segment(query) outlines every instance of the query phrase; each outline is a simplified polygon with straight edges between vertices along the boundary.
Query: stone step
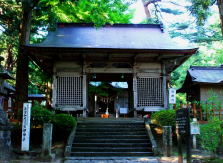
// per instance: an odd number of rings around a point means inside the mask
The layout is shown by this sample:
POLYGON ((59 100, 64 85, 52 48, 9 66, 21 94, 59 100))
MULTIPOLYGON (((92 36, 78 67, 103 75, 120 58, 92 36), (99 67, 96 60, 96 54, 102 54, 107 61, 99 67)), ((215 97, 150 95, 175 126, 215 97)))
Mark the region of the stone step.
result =
POLYGON ((132 156, 136 157, 136 156, 140 157, 153 156, 153 152, 71 152, 71 156, 84 157, 103 157, 108 156, 106 157, 113 156, 111 157, 121 156, 125 157, 128 156, 132 156))
POLYGON ((144 120, 141 118, 96 118, 91 117, 87 118, 78 118, 77 121, 81 123, 144 123, 144 120))
POLYGON ((75 136, 74 141, 72 145, 71 152, 71 157, 127 157, 147 157, 153 155, 152 149, 150 141, 146 132, 144 123, 142 119, 116 119, 114 118, 108 119, 92 118, 85 119, 78 119, 78 122, 75 136))
POLYGON ((80 132, 78 131, 83 132, 125 132, 123 133, 130 131, 134 131, 136 132, 141 131, 145 131, 145 128, 133 128, 135 129, 129 128, 119 128, 121 127, 117 128, 78 128, 78 126, 76 132, 80 132))
POLYGON ((77 127, 80 128, 116 128, 120 127, 124 128, 128 127, 126 128, 143 128, 145 127, 144 124, 136 124, 138 125, 130 124, 122 124, 124 125, 120 124, 78 124, 77 127))
POLYGON ((135 135, 119 135, 121 134, 117 135, 114 135, 112 134, 104 136, 105 135, 96 135, 90 134, 92 135, 83 135, 85 136, 81 135, 77 135, 76 134, 75 139, 82 140, 97 139, 146 139, 148 138, 146 134, 142 135, 137 135, 139 134, 135 135))
POLYGON ((83 143, 83 142, 88 143, 145 143, 149 141, 148 139, 104 139, 106 138, 102 139, 97 139, 93 138, 89 139, 80 139, 76 138, 74 141, 74 142, 78 142, 83 143))
POLYGON ((124 124, 122 125, 127 124, 132 125, 133 124, 137 125, 141 125, 145 123, 141 121, 133 121, 135 122, 127 121, 112 121, 114 122, 106 121, 79 121, 76 123, 81 124, 87 124, 88 125, 92 124, 96 125, 94 124, 99 125, 103 124, 106 125, 112 124, 117 125, 121 125, 124 124))
POLYGON ((150 147, 72 147, 71 151, 74 152, 96 152, 94 151, 101 152, 127 152, 125 151, 132 152, 151 152, 152 150, 152 148, 150 147))
POLYGON ((135 147, 149 147, 151 146, 150 142, 138 143, 86 143, 74 142, 72 145, 72 147, 130 147, 128 148, 135 147))
MULTIPOLYGON (((75 137, 78 136, 80 136, 92 135, 99 136, 97 135, 101 136, 118 135, 123 135, 123 133, 121 132, 114 131, 113 133, 113 131, 105 132, 88 132, 80 131, 78 132, 77 132, 75 137)), ((143 131, 136 131, 138 132, 133 131, 129 131, 124 133, 125 135, 136 135, 136 134, 140 135, 144 135, 146 134, 145 130, 143 131)))

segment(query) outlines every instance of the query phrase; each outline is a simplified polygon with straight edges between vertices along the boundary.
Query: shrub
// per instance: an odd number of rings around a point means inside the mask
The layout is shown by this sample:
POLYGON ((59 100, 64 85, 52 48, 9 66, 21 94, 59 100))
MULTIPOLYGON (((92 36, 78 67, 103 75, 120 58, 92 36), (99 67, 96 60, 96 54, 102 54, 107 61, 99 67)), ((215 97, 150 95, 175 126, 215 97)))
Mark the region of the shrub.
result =
POLYGON ((31 110, 31 125, 34 127, 41 125, 42 126, 43 124, 51 121, 51 117, 55 114, 53 112, 48 110, 48 109, 43 106, 39 105, 34 105, 31 110))
POLYGON ((72 116, 68 114, 57 114, 53 116, 51 121, 53 124, 55 129, 58 130, 68 132, 70 132, 72 129, 76 124, 76 119, 72 116))
POLYGON ((152 114, 151 119, 152 123, 157 125, 160 126, 175 126, 176 117, 176 113, 175 110, 161 110, 163 111, 159 111, 152 114))
POLYGON ((214 118, 208 122, 208 124, 201 125, 200 130, 200 135, 199 137, 201 145, 203 148, 213 153, 216 153, 216 151, 219 146, 220 139, 222 138, 223 134, 223 130, 221 126, 223 123, 223 122, 216 118, 214 118))

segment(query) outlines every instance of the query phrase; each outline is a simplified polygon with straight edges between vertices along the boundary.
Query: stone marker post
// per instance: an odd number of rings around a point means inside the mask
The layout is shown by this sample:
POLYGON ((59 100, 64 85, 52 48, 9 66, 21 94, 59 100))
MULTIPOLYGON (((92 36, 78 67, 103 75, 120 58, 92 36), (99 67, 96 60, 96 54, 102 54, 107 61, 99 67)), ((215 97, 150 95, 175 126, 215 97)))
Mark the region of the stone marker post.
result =
POLYGON ((172 130, 171 126, 163 126, 163 142, 164 156, 169 157, 171 156, 172 150, 172 130))
POLYGON ((51 153, 52 139, 52 135, 53 125, 50 123, 44 123, 43 130, 43 137, 42 152, 42 156, 45 157, 51 157, 51 153))
POLYGON ((198 122, 196 118, 193 118, 193 120, 190 124, 191 133, 192 137, 193 146, 193 150, 196 150, 197 146, 196 138, 197 137, 195 136, 200 134, 200 127, 198 122))

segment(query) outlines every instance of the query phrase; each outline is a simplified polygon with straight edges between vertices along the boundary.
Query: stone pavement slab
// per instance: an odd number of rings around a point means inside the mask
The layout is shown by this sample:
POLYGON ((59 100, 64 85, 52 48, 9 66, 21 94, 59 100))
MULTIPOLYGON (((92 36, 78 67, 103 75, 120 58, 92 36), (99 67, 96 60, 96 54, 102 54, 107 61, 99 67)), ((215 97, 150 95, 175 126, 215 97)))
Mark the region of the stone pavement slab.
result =
POLYGON ((156 157, 134 157, 128 158, 130 157, 125 158, 121 157, 123 158, 115 157, 109 158, 99 157, 95 158, 97 157, 88 158, 84 157, 83 158, 79 158, 71 159, 67 158, 64 162, 65 163, 160 163, 157 159, 156 157))

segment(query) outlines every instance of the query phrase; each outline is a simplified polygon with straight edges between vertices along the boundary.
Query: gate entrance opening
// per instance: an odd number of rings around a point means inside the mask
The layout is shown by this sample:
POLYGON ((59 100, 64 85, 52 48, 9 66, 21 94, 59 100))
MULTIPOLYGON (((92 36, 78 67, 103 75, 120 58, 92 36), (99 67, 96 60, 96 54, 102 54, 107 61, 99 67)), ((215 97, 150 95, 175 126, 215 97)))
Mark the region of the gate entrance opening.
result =
POLYGON ((106 113, 110 117, 126 116, 130 115, 133 108, 131 101, 133 95, 132 86, 132 81, 131 83, 132 78, 132 74, 123 74, 119 73, 115 74, 102 74, 97 73, 99 74, 92 74, 88 75, 89 79, 88 92, 88 100, 89 116, 99 117, 106 113), (122 112, 122 110, 125 110, 126 112, 122 112))

